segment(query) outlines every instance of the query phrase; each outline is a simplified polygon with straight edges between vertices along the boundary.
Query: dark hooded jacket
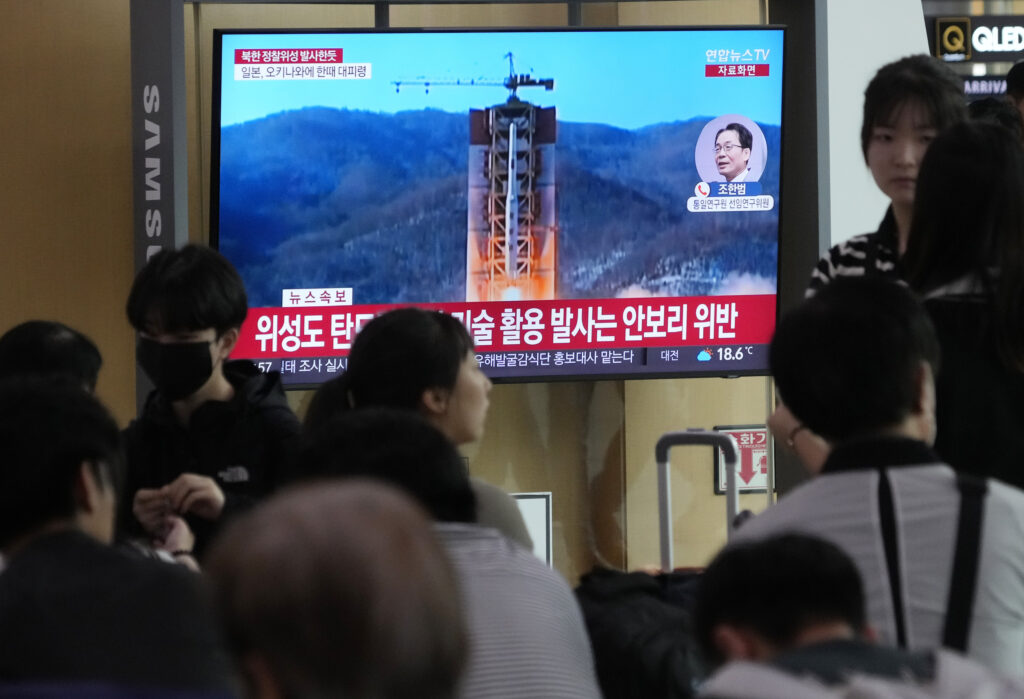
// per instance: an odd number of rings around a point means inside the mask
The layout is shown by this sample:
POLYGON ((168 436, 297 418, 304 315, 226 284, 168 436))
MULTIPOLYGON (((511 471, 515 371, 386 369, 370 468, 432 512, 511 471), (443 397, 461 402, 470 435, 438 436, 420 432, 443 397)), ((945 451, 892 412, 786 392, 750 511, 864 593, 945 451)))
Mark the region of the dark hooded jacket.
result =
POLYGON ((225 494, 225 504, 219 521, 213 522, 197 517, 186 518, 196 536, 198 549, 202 548, 223 522, 293 479, 294 455, 299 437, 300 423, 288 405, 277 372, 261 373, 252 362, 237 360, 225 364, 225 375, 236 391, 230 401, 209 401, 199 406, 190 417, 187 427, 179 424, 169 404, 157 390, 149 395, 140 417, 133 421, 124 432, 127 467, 121 507, 120 521, 122 535, 140 535, 141 528, 132 514, 132 502, 137 489, 163 487, 185 472, 212 477, 225 494))

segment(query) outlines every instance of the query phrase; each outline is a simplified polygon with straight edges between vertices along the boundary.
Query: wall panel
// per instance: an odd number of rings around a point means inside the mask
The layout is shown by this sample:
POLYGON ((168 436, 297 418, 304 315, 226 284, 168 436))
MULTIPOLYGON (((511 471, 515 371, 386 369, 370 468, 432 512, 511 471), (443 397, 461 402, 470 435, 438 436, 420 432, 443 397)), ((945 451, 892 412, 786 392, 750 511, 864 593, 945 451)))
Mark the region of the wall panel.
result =
POLYGON ((132 278, 129 14, 127 0, 37 0, 0 4, 0 130, 3 134, 3 166, 0 170, 0 242, 0 331, 29 318, 58 319, 86 333, 97 343, 105 361, 97 391, 122 423, 134 414, 134 340, 123 309, 132 278))

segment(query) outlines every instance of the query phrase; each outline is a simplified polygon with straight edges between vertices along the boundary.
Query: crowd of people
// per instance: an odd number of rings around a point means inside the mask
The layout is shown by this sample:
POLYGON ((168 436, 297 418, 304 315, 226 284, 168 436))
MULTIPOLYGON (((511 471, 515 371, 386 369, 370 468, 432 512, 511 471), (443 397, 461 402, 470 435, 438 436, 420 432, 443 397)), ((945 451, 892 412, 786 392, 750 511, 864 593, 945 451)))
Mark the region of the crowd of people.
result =
POLYGON ((779 319, 769 358, 780 400, 768 426, 805 464, 812 478, 739 527, 736 539, 673 598, 646 572, 602 577, 601 594, 580 605, 566 581, 532 554, 530 536, 510 495, 470 475, 456 447, 482 437, 491 389, 465 327, 451 315, 411 308, 390 311, 368 322, 354 340, 345 372, 318 388, 301 422, 289 407, 278 375, 230 358, 248 310, 243 281, 225 257, 202 245, 158 253, 139 271, 126 302, 127 319, 138 335, 137 361, 155 387, 136 419, 122 432, 94 393, 103 358, 88 337, 56 321, 26 321, 0 336, 0 697, 247 697, 277 699, 748 697, 1024 696, 1024 471, 1014 463, 1024 410, 1024 130, 1024 64, 1010 74, 1008 100, 968 107, 958 78, 936 59, 915 55, 882 67, 866 90, 861 141, 866 164, 890 203, 877 232, 854 237, 829 250, 812 272, 806 301, 779 319), (644 598, 641 612, 598 633, 594 609, 626 591, 644 598), (623 658, 635 648, 641 657, 615 676, 595 664, 623 658))

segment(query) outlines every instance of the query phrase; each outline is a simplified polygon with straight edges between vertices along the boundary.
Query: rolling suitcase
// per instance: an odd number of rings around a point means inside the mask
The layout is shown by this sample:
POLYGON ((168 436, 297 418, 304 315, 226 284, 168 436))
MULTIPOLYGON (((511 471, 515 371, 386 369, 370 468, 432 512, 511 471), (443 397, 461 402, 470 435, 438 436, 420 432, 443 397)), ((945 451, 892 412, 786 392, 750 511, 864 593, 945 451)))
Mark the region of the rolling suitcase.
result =
POLYGON ((669 452, 672 447, 682 445, 706 445, 723 448, 727 473, 729 532, 738 510, 737 470, 738 450, 733 438, 725 433, 701 430, 665 433, 657 442, 660 548, 662 574, 656 575, 640 572, 629 573, 597 567, 582 578, 576 592, 591 641, 602 691, 608 699, 637 699, 654 696, 670 699, 686 699, 694 695, 694 682, 699 664, 692 636, 691 615, 698 572, 692 571, 673 571, 669 463, 669 452))
POLYGON ((658 473, 659 530, 660 536, 660 563, 662 571, 667 573, 673 571, 673 541, 670 469, 669 453, 672 447, 691 445, 705 445, 722 449, 726 471, 727 525, 727 537, 731 538, 738 513, 738 486, 736 468, 738 457, 738 448, 735 441, 730 435, 714 431, 699 429, 665 433, 657 441, 655 450, 658 473))

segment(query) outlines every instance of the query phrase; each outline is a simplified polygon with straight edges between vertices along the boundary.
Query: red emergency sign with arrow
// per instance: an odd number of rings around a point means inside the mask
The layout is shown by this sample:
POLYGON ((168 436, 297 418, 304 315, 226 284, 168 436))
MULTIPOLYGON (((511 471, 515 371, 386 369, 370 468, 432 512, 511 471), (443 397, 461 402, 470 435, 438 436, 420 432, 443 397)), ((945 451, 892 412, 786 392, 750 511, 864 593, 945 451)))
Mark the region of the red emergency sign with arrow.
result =
MULTIPOLYGON (((714 430, 731 435, 735 440, 738 447, 737 483, 740 492, 764 492, 767 487, 768 469, 768 446, 767 429, 763 426, 715 426, 714 430)), ((724 456, 716 448, 715 453, 715 494, 722 494, 726 493, 726 477, 724 456)))

